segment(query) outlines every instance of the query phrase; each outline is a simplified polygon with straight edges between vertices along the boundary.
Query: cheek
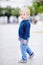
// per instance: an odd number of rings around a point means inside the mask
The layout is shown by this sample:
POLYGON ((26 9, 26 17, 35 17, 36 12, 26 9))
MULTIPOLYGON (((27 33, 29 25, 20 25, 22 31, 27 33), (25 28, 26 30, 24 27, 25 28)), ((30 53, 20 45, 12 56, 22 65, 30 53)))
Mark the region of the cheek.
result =
POLYGON ((23 19, 27 19, 27 15, 21 15, 22 20, 23 19))
POLYGON ((27 18, 29 16, 24 16, 24 18, 27 18))
POLYGON ((24 19, 28 18, 26 17, 28 16, 23 16, 24 19))
POLYGON ((24 14, 23 16, 22 14, 21 18, 25 18, 24 14))

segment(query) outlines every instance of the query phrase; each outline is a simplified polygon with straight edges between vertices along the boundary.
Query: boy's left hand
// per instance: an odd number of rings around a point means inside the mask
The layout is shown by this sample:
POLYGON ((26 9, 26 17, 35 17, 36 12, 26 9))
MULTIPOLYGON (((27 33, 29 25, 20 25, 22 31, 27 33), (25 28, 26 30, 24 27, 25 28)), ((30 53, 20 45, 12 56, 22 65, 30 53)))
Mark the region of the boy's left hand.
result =
POLYGON ((23 40, 23 44, 26 44, 27 40, 23 40))

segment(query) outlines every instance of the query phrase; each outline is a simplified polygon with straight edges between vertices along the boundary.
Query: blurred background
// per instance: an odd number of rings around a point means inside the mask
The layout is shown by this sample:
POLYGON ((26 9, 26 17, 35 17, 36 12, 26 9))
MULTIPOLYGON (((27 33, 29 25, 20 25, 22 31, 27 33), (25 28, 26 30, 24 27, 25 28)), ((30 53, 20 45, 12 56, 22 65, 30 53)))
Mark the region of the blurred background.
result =
MULTIPOLYGON (((21 54, 20 49, 19 45, 20 47, 20 42, 18 40, 18 30, 21 19, 19 15, 19 11, 21 7, 26 6, 31 9, 29 10, 31 11, 29 20, 32 22, 30 22, 31 26, 30 33, 29 45, 31 49, 32 49, 34 53, 34 57, 32 59, 28 59, 27 63, 24 65, 43 65, 43 0, 0 0, 0 65, 20 65, 18 62, 20 58, 21 60, 21 54)), ((22 63, 21 65, 23 65, 22 63)), ((28 56, 29 58, 29 55, 28 56)))
POLYGON ((19 11, 21 7, 26 6, 29 8, 30 8, 31 14, 31 20, 33 20, 33 19, 38 21, 39 20, 43 20, 43 0, 28 0, 30 1, 26 0, 15 0, 17 1, 13 0, 0 0, 0 24, 3 23, 1 24, 6 23, 18 23, 19 11), (35 17, 35 18, 34 19, 34 17, 35 17))

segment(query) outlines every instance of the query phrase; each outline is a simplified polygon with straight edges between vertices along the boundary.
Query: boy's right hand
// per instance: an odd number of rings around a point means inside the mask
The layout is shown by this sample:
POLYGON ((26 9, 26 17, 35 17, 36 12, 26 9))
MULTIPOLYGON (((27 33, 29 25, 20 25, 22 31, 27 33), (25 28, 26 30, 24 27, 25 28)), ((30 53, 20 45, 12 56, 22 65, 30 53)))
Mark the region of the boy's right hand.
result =
POLYGON ((20 41, 20 37, 18 37, 19 42, 20 41))
POLYGON ((23 44, 26 44, 27 40, 23 40, 23 44))

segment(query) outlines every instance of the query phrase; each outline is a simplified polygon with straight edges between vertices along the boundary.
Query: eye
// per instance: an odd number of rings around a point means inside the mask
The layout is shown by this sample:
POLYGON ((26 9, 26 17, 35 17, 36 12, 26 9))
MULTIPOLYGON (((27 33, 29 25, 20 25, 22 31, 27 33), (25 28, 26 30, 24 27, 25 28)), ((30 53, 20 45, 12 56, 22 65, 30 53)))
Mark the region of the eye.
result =
POLYGON ((24 14, 23 14, 24 16, 26 15, 24 14))
POLYGON ((25 14, 20 14, 20 16, 24 15, 25 17, 25 14))
POLYGON ((23 14, 20 14, 21 17, 23 14))

